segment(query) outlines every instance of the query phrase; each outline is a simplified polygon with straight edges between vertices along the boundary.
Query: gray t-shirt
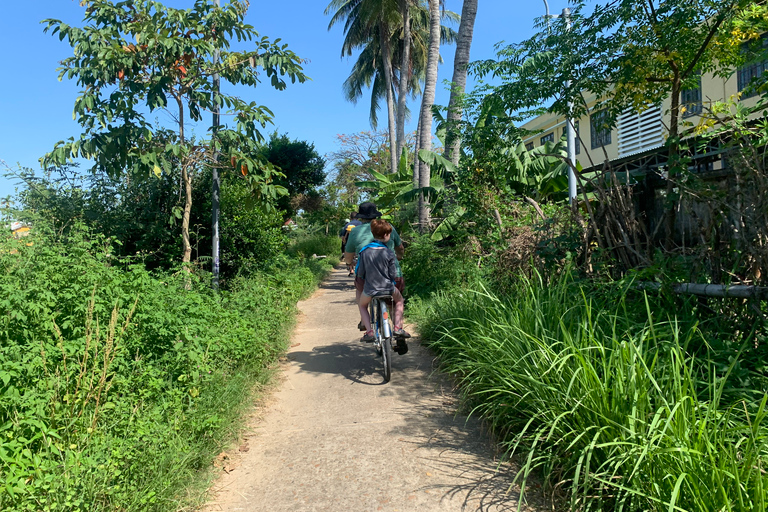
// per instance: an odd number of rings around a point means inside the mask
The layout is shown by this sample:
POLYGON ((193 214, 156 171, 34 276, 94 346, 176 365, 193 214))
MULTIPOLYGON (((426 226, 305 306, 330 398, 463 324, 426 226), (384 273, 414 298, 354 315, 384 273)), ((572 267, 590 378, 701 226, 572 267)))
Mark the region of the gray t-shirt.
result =
POLYGON ((394 281, 397 276, 396 257, 394 252, 378 240, 367 246, 359 253, 356 271, 357 277, 365 281, 363 292, 368 296, 391 295, 395 287, 394 281))

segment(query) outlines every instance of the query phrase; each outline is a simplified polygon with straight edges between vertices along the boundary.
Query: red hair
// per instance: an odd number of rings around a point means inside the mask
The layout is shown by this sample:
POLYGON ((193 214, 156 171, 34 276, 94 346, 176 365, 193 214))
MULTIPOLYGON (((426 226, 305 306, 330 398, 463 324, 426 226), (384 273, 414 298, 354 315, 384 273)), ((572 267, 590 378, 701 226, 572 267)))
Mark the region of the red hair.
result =
POLYGON ((375 219, 371 221, 371 232, 375 239, 382 239, 388 234, 392 233, 392 227, 387 221, 379 219, 375 219))

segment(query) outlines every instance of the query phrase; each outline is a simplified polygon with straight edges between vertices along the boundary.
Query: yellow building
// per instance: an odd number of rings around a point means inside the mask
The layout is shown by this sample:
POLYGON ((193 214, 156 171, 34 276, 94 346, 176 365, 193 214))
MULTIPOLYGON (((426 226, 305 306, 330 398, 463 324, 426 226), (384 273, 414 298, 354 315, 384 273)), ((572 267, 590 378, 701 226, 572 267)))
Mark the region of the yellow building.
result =
MULTIPOLYGON (((577 131, 576 150, 576 159, 584 169, 602 164, 606 160, 617 160, 661 147, 666 139, 671 100, 667 98, 661 105, 654 106, 639 114, 630 110, 619 115, 613 127, 609 129, 601 129, 601 112, 590 112, 590 116, 583 116, 575 122, 577 131)), ((698 124, 701 115, 712 102, 723 101, 743 91, 752 79, 768 70, 768 60, 741 67, 727 79, 708 74, 701 76, 699 88, 682 91, 680 104, 686 108, 680 121, 698 124)), ((537 133, 523 139, 528 149, 559 139, 565 135, 565 119, 551 114, 544 114, 524 124, 522 128, 537 133)), ((754 106, 759 98, 753 93, 750 97, 742 95, 740 99, 746 106, 754 106)), ((586 98, 590 108, 596 104, 597 97, 586 98)), ((714 162, 715 169, 722 163, 714 162)))

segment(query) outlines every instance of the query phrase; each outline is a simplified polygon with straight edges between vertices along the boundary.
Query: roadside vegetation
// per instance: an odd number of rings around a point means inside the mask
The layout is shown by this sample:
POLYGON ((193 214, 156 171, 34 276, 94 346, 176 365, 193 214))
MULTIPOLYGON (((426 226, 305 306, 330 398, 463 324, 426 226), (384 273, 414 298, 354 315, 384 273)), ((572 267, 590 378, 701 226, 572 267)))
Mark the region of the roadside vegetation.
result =
MULTIPOLYGON (((470 414, 481 416, 499 437, 505 452, 522 466, 517 482, 528 494, 527 479, 533 473, 547 481, 547 497, 570 510, 764 510, 768 499, 764 471, 766 444, 766 330, 760 322, 711 317, 698 308, 695 300, 637 291, 631 279, 594 282, 568 267, 545 278, 536 270, 531 277, 520 276, 497 291, 494 276, 481 275, 465 261, 466 274, 453 276, 453 282, 442 281, 431 294, 410 299, 409 311, 421 334, 438 356, 443 369, 456 377, 470 414)), ((439 268, 454 267, 463 256, 428 244, 439 268)), ((405 273, 409 284, 424 284, 411 266, 405 273)))
POLYGON ((192 276, 178 269, 148 271, 139 260, 117 256, 115 243, 82 225, 73 225, 64 238, 46 230, 43 222, 36 222, 30 237, 0 240, 1 329, 3 341, 0 351, 0 426, 3 486, 0 490, 0 509, 9 510, 176 510, 186 497, 196 500, 202 491, 183 493, 193 480, 203 474, 225 443, 233 438, 240 414, 257 384, 265 382, 277 357, 284 351, 296 311, 295 302, 308 294, 328 268, 325 264, 278 254, 265 270, 234 279, 218 294, 210 289, 210 274, 197 272, 192 276))
POLYGON ((297 301, 308 294, 339 257, 337 231, 360 202, 372 199, 405 240, 406 311, 446 372, 454 376, 470 412, 483 418, 521 469, 516 479, 525 500, 535 473, 553 507, 573 511, 760 511, 768 509, 768 175, 766 169, 768 94, 768 7, 765 1, 620 0, 595 8, 581 1, 567 18, 546 19, 532 39, 498 47, 497 59, 468 64, 477 0, 464 0, 459 33, 441 25, 458 19, 438 2, 331 1, 325 11, 346 27, 342 55, 360 51, 344 90, 354 102, 371 83, 371 122, 385 102, 388 131, 339 135, 340 150, 327 156, 332 172, 324 178, 325 161, 310 142, 260 132, 273 118, 268 107, 219 93, 213 76, 235 85, 284 87, 305 81, 301 58, 244 22, 249 2, 198 0, 190 10, 174 10, 150 1, 83 0, 84 28, 46 19, 46 28, 76 50, 58 71, 84 89, 73 106, 82 134, 59 143, 44 157, 45 175, 13 171, 25 184, 1 220, 26 222, 28 236, 0 237, 0 506, 4 510, 180 510, 194 505, 214 456, 234 434, 247 397, 266 379, 286 344, 297 301), (628 108, 640 111, 667 99, 666 139, 653 165, 630 169, 629 160, 611 162, 599 146, 592 155, 574 126, 588 169, 567 160, 563 132, 531 133, 518 124, 538 114, 599 116, 600 125, 580 129, 602 131, 628 108), (726 78, 745 65, 752 66, 742 96, 701 103, 694 124, 679 98, 705 74, 726 78), (458 42, 449 110, 433 105, 441 42, 458 42), (221 176, 219 289, 212 288, 211 192, 214 173, 221 176), (230 123, 191 138, 183 120, 200 122, 204 112, 226 107, 230 123), (422 95, 417 135, 404 133, 408 95, 422 95), (172 107, 174 123, 155 127, 146 116, 172 107), (490 84, 465 92, 467 72, 490 84), (568 171, 577 176, 578 195, 568 200, 568 171), (249 51, 229 51, 232 39, 254 44, 249 51), (93 165, 84 173, 71 161, 82 157, 93 165), (536 148, 523 141, 542 135, 536 148))
POLYGON ((268 108, 230 96, 213 94, 212 74, 231 84, 256 86, 263 71, 277 90, 305 79, 298 55, 260 36, 244 20, 248 3, 234 1, 216 10, 211 2, 198 2, 189 10, 169 9, 155 2, 84 1, 83 28, 46 19, 46 28, 77 49, 58 71, 84 88, 73 109, 83 134, 59 143, 44 158, 44 172, 5 169, 23 185, 0 211, 2 225, 20 221, 25 230, 0 237, 0 507, 5 511, 187 510, 203 501, 215 456, 236 437, 245 411, 286 348, 298 301, 307 296, 338 261, 338 239, 297 225, 290 218, 318 203, 325 162, 311 143, 273 132, 267 139, 258 131, 273 119, 268 108), (211 182, 214 168, 221 178, 220 267, 218 290, 212 286, 211 182), (186 137, 184 119, 197 121, 217 104, 235 121, 206 137, 186 137), (170 126, 155 126, 144 116, 170 105, 177 114, 170 126), (227 51, 232 38, 253 43, 251 51, 227 51), (87 158, 92 167, 83 171, 71 159, 87 158))

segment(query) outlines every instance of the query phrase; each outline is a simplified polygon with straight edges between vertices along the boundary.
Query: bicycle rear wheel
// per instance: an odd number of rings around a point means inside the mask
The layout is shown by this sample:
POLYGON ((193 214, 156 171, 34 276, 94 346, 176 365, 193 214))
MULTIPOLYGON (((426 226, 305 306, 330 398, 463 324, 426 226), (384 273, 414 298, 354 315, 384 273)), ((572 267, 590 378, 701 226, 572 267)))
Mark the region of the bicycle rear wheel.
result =
POLYGON ((385 382, 389 382, 391 377, 391 367, 393 350, 392 343, 392 328, 385 300, 377 300, 377 315, 379 334, 381 338, 381 352, 384 369, 384 374, 385 382))
POLYGON ((391 378, 391 364, 393 351, 392 346, 392 337, 382 338, 381 348, 381 352, 384 370, 384 378, 386 382, 389 382, 391 378))
POLYGON ((371 301, 369 308, 369 312, 371 320, 371 324, 373 332, 375 338, 374 345, 378 356, 382 356, 381 340, 380 315, 380 308, 378 307, 378 303, 375 299, 371 301))

